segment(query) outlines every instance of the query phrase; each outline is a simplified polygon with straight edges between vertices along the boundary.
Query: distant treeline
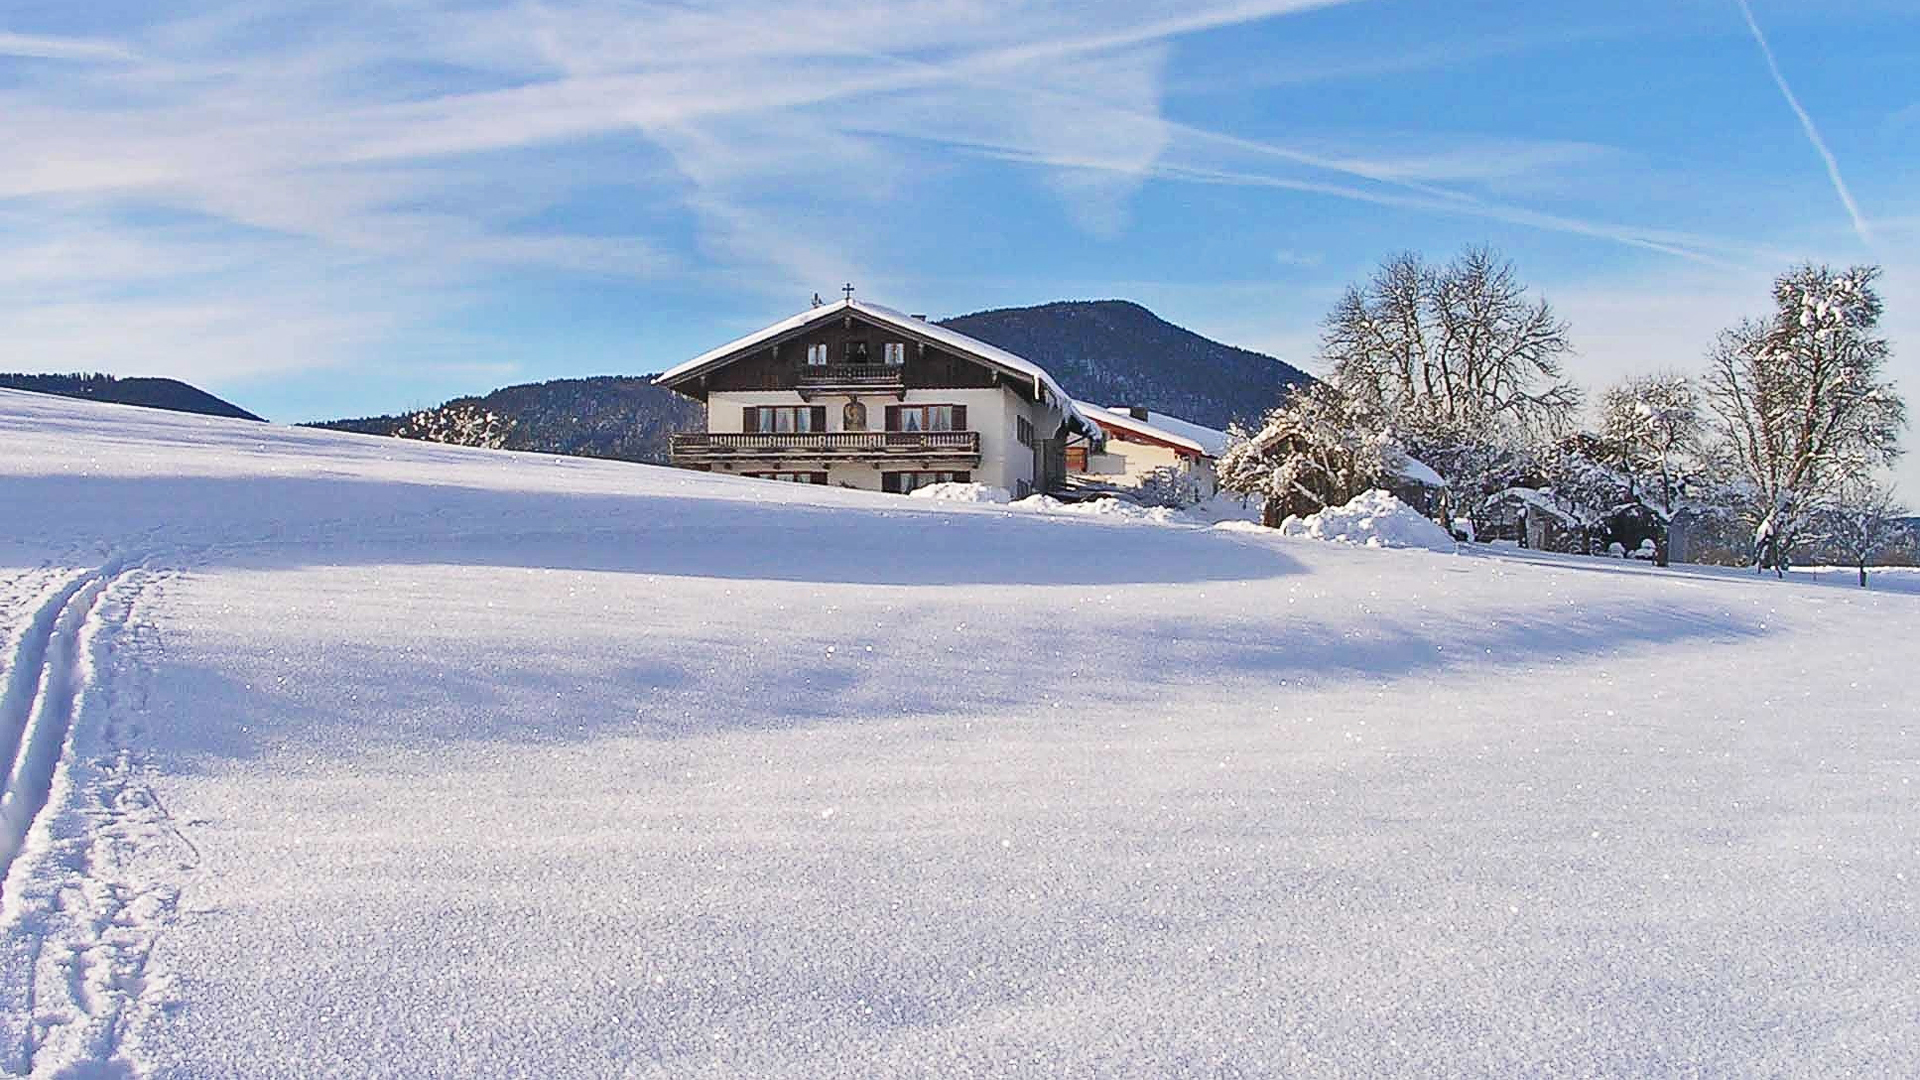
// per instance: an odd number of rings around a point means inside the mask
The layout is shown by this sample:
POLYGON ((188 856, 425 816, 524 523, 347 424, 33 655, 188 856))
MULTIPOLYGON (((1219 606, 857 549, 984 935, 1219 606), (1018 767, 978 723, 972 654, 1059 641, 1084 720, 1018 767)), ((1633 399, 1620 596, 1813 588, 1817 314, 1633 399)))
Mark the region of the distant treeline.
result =
POLYGON ((121 378, 103 373, 36 374, 27 373, 0 373, 0 388, 37 392, 67 397, 213 416, 260 421, 260 417, 186 383, 167 378, 121 378))
MULTIPOLYGON (((503 448, 638 462, 665 463, 672 432, 705 429, 705 407, 653 384, 651 375, 563 379, 509 386, 483 396, 455 398, 427 412, 471 410, 496 416, 502 421, 503 448)), ((377 435, 396 435, 413 422, 418 412, 314 423, 307 426, 377 435)))

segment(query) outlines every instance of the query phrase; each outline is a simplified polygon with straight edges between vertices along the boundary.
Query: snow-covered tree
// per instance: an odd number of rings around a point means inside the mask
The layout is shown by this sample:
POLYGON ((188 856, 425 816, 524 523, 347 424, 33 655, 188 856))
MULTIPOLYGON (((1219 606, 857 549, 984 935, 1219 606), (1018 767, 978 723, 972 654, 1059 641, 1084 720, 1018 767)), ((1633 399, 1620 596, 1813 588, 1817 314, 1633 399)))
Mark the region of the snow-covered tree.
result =
POLYGON ((1379 483, 1404 465, 1405 454, 1384 430, 1379 417, 1366 405, 1323 383, 1315 382, 1295 387, 1264 419, 1260 430, 1233 444, 1217 463, 1218 482, 1222 490, 1263 497, 1263 518, 1272 526, 1289 514, 1308 515, 1330 506, 1339 506, 1379 483))
POLYGON ((504 449, 513 427, 512 421, 468 402, 452 402, 433 409, 412 413, 394 432, 396 437, 456 445, 495 449, 504 449))
POLYGON ((1699 396, 1690 379, 1669 374, 1630 379, 1604 392, 1599 404, 1599 437, 1604 461, 1618 469, 1632 486, 1634 495, 1663 517, 1671 517, 1684 490, 1688 475, 1695 468, 1704 428, 1699 396))
POLYGON ((1608 533, 1610 521, 1624 513, 1629 513, 1642 506, 1628 477, 1608 460, 1609 448, 1604 439, 1590 433, 1581 432, 1566 436, 1542 448, 1538 456, 1538 468, 1544 484, 1540 492, 1594 538, 1608 533))
POLYGON ((1901 519, 1904 512, 1889 486, 1869 477, 1856 477, 1841 486, 1823 516, 1827 545, 1847 555, 1858 570, 1861 588, 1868 585, 1868 567, 1874 558, 1905 537, 1906 531, 1901 519))
POLYGON ((1688 493, 1699 494, 1703 484, 1699 462, 1704 426, 1699 396, 1691 381, 1682 376, 1665 374, 1626 380, 1604 392, 1598 405, 1599 423, 1594 439, 1595 458, 1616 472, 1630 495, 1658 524, 1657 548, 1661 564, 1665 566, 1668 548, 1666 532, 1688 493))
POLYGON ((1510 264, 1487 248, 1470 248, 1445 266, 1430 265, 1413 253, 1385 261, 1366 284, 1349 288, 1323 326, 1322 355, 1332 368, 1332 383, 1380 421, 1377 427, 1409 454, 1435 469, 1447 482, 1452 502, 1470 515, 1484 498, 1521 483, 1538 446, 1570 429, 1581 397, 1564 375, 1561 361, 1571 348, 1566 327, 1545 300, 1531 297, 1510 264))
POLYGON ((1755 537, 1756 562, 1783 570, 1785 557, 1827 507, 1830 493, 1890 462, 1899 454, 1898 436, 1905 423, 1904 402, 1881 374, 1891 349, 1876 332, 1884 305, 1873 287, 1879 268, 1859 266, 1836 272, 1824 266, 1803 265, 1777 278, 1773 291, 1776 311, 1766 320, 1749 320, 1723 334, 1711 353, 1704 394, 1719 440, 1719 451, 1755 537))

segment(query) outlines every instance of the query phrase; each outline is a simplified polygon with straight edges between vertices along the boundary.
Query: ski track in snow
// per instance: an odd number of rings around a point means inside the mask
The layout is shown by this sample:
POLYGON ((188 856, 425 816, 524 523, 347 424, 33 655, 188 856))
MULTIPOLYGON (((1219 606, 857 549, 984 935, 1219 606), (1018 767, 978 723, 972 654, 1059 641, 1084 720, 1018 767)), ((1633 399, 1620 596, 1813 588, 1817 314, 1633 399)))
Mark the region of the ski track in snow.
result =
POLYGON ((192 851, 143 779, 143 768, 126 742, 125 719, 140 701, 115 701, 116 693, 141 693, 141 652, 153 646, 151 627, 137 617, 145 596, 164 575, 129 558, 77 573, 38 572, 19 576, 8 584, 10 607, 18 608, 20 593, 40 584, 41 602, 14 635, 0 712, 0 748, 11 763, 0 808, 0 923, 11 931, 4 967, 5 1039, 0 1063, 16 1074, 75 1076, 132 1075, 120 1053, 124 1036, 163 1004, 164 981, 149 969, 153 950, 181 897, 180 872, 192 868, 192 851), (172 867, 158 878, 141 865, 171 846, 187 854, 162 852, 172 867), (98 725, 85 731, 83 718, 98 725))

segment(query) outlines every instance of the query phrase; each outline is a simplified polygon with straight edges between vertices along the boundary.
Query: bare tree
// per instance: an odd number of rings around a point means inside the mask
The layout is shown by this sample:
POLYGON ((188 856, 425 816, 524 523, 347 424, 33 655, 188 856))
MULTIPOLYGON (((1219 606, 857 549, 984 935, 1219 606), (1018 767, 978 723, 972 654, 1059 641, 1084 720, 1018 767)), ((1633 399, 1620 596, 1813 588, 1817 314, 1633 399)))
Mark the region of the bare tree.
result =
POLYGON ((1428 266, 1417 254, 1404 254, 1384 262, 1367 285, 1351 287, 1329 316, 1323 330, 1322 353, 1333 364, 1334 382, 1345 392, 1377 405, 1396 421, 1418 426, 1502 426, 1538 434, 1558 434, 1570 424, 1580 401, 1577 389, 1563 377, 1561 358, 1571 350, 1566 327, 1545 300, 1529 298, 1512 265, 1487 248, 1470 248, 1444 267, 1428 266))
POLYGON ((1889 486, 1867 477, 1857 477, 1842 485, 1825 516, 1829 544, 1849 556, 1858 570, 1860 587, 1868 585, 1867 567, 1874 557, 1893 545, 1905 532, 1901 519, 1904 511, 1889 486))
POLYGON ((1904 402, 1881 374, 1890 350, 1886 340, 1876 335, 1883 305, 1873 287, 1879 268, 1857 266, 1837 273, 1824 266, 1803 265, 1777 278, 1773 291, 1776 311, 1766 320, 1749 320, 1723 334, 1711 353, 1705 392, 1725 463, 1742 494, 1743 513, 1754 530, 1757 561, 1780 568, 1789 551, 1824 510, 1828 494, 1898 457, 1898 436, 1905 423, 1904 402))

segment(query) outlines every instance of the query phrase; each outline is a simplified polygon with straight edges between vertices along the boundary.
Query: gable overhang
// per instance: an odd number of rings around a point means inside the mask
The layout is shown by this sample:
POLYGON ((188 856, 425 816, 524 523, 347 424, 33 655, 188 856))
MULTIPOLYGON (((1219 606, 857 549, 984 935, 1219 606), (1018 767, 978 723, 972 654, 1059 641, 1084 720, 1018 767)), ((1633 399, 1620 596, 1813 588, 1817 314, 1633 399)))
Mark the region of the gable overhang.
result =
POLYGON ((762 352, 808 335, 826 324, 849 315, 849 306, 843 301, 813 309, 721 346, 681 364, 655 377, 654 383, 682 392, 682 388, 718 370, 762 352))
POLYGON ((1044 382, 1036 373, 997 361, 983 349, 971 349, 953 339, 963 335, 931 334, 922 328, 927 325, 909 316, 890 319, 870 305, 843 300, 806 312, 718 348, 656 376, 655 383, 674 389, 732 364, 805 337, 830 323, 857 321, 895 333, 913 343, 939 348, 958 354, 1004 376, 1039 398, 1044 382))
POLYGON ((1109 425, 1097 417, 1095 422, 1105 429, 1109 441, 1147 445, 1167 449, 1182 457, 1198 460, 1206 456, 1201 450, 1189 445, 1183 445, 1170 440, 1156 437, 1115 425, 1109 425))
POLYGON ((1130 416, 1083 402, 1076 402, 1081 412, 1099 426, 1109 439, 1159 447, 1174 451, 1179 456, 1196 460, 1211 457, 1201 445, 1180 435, 1166 431, 1130 416))

